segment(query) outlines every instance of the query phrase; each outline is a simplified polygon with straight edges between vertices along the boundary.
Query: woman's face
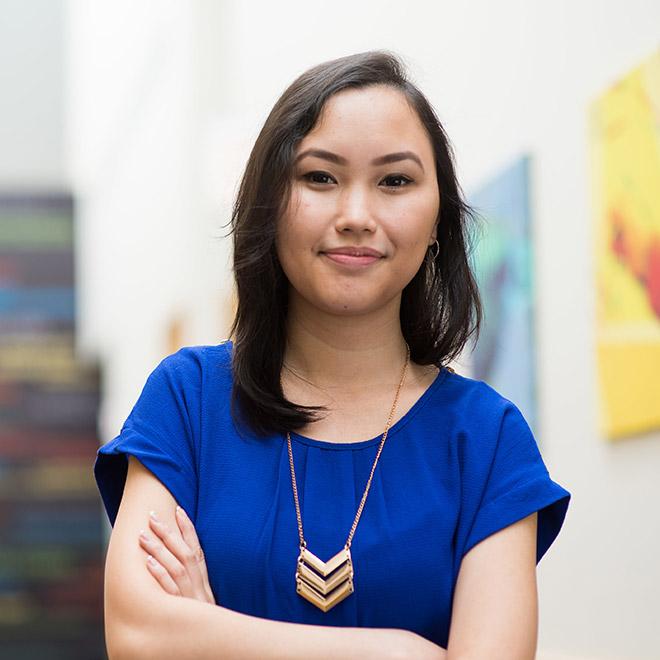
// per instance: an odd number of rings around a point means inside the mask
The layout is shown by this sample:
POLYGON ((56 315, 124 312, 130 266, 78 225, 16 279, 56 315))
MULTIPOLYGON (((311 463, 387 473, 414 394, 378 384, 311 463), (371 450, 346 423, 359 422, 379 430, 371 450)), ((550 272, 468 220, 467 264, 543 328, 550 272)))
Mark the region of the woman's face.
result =
POLYGON ((342 90, 327 101, 316 125, 298 145, 290 199, 287 209, 279 221, 276 244, 278 257, 290 284, 290 296, 300 296, 304 302, 332 314, 359 314, 376 310, 396 298, 415 275, 423 261, 428 247, 434 243, 440 204, 433 148, 423 125, 404 95, 394 88, 381 85, 367 88, 342 90), (339 256, 331 253, 341 248, 370 249, 378 253, 379 257, 339 256))

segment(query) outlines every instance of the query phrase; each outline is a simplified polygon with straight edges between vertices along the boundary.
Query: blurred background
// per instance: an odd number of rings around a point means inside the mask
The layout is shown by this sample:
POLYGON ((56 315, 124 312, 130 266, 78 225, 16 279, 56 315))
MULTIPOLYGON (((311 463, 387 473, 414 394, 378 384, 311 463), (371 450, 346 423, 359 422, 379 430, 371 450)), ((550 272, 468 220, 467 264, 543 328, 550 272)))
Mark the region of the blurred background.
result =
POLYGON ((0 0, 0 658, 103 659, 103 565, 109 527, 91 472, 96 449, 118 433, 152 368, 182 345, 216 344, 226 339, 233 311, 230 241, 226 237, 232 199, 249 150, 275 99, 300 72, 321 61, 378 47, 396 51, 434 105, 454 147, 459 178, 467 198, 487 222, 473 255, 487 312, 482 337, 454 366, 458 373, 485 380, 519 405, 532 427, 551 476, 574 496, 562 532, 538 567, 540 609, 539 656, 540 660, 660 659, 660 515, 660 4, 649 0, 528 2, 509 0, 302 3, 292 0, 269 3, 216 0, 0 0))

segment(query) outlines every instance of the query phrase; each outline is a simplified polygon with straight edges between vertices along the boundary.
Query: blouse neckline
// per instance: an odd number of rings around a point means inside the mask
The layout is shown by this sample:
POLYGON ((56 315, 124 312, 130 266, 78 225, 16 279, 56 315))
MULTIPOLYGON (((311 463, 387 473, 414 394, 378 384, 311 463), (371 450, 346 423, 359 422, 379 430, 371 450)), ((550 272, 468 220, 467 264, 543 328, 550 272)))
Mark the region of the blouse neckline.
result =
MULTIPOLYGON (((382 439, 382 432, 377 436, 373 438, 365 440, 352 442, 340 443, 312 438, 302 435, 294 431, 290 432, 291 439, 299 443, 314 447, 336 451, 347 451, 364 449, 379 443, 382 439)), ((397 433, 418 413, 439 386, 443 376, 450 372, 444 367, 442 367, 432 382, 406 413, 389 428, 388 437, 397 433)), ((283 440, 286 441, 286 434, 283 434, 283 440)))

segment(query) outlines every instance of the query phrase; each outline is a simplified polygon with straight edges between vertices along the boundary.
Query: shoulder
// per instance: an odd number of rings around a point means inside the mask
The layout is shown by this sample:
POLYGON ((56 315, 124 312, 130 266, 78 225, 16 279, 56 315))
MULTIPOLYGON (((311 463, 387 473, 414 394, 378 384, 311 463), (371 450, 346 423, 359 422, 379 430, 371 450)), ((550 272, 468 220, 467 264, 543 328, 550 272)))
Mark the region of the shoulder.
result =
POLYGON ((229 366, 231 362, 231 340, 226 340, 216 345, 192 345, 180 347, 177 351, 162 358, 154 370, 174 377, 178 380, 189 380, 202 379, 207 371, 229 366))
POLYGON ((456 450, 462 465, 469 466, 489 465, 498 453, 505 456, 521 452, 535 454, 537 450, 536 439, 524 415, 518 405, 486 382, 454 373, 447 373, 445 378, 439 389, 443 392, 438 412, 442 415, 448 435, 456 450))
POLYGON ((453 412, 465 421, 478 424, 503 417, 507 412, 519 412, 517 405, 485 381, 472 378, 458 373, 445 367, 446 372, 441 386, 445 400, 453 412))

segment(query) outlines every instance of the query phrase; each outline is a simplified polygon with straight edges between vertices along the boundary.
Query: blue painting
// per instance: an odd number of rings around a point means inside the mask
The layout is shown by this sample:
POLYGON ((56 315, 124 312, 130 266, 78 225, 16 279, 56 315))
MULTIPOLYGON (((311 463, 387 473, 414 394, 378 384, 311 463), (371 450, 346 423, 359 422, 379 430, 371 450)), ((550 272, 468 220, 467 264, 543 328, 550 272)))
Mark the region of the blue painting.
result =
POLYGON ((477 234, 472 258, 484 308, 484 319, 480 335, 471 355, 471 376, 486 382, 504 396, 516 404, 538 438, 537 419, 534 319, 534 292, 530 200, 530 156, 522 156, 468 196, 468 200, 480 217, 480 230, 477 234))

